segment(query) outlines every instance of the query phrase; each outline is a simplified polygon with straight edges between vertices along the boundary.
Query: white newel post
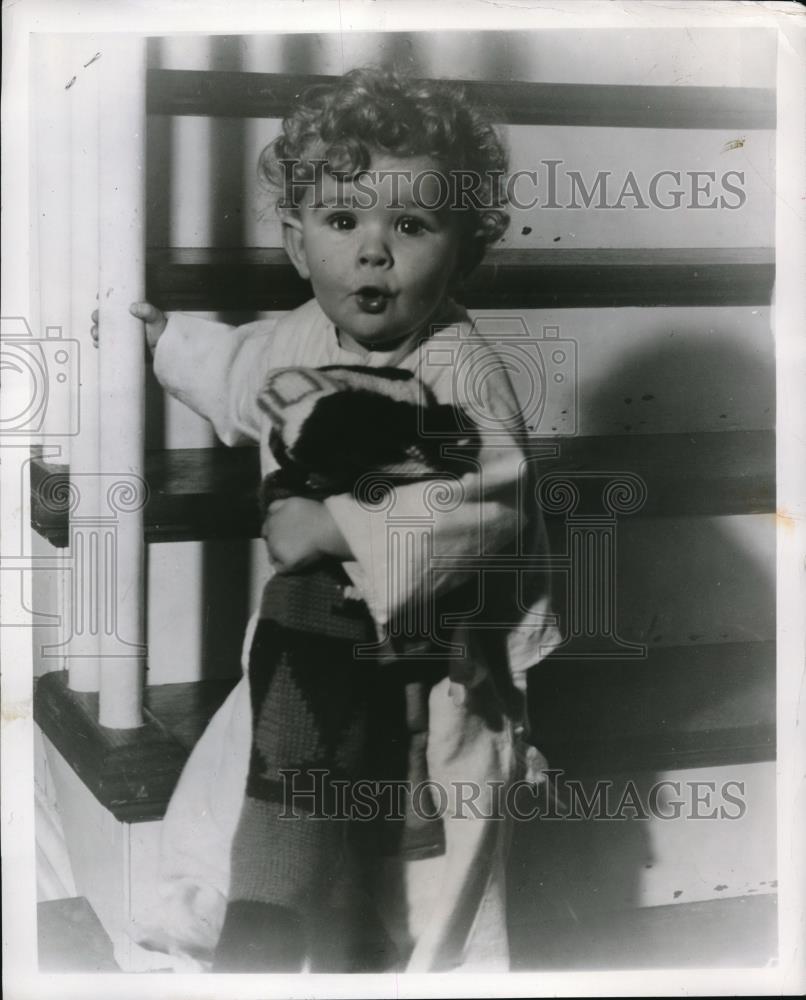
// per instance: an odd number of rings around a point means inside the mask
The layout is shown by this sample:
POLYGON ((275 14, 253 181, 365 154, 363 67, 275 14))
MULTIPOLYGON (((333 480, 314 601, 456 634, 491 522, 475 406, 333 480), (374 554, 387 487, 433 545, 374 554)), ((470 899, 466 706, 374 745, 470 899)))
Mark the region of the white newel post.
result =
POLYGON ((144 336, 142 323, 129 315, 129 304, 144 297, 145 191, 145 40, 137 37, 106 37, 99 61, 99 228, 100 396, 100 469, 106 514, 114 514, 113 530, 104 533, 99 557, 107 569, 101 635, 100 724, 113 728, 130 728, 142 724, 142 693, 145 651, 145 623, 143 506, 146 498, 143 474, 145 399, 144 336))
POLYGON ((71 216, 70 161, 70 88, 65 85, 69 82, 72 62, 70 46, 58 37, 46 36, 36 39, 33 82, 35 97, 35 161, 37 165, 35 206, 38 265, 36 294, 32 297, 38 308, 34 321, 34 337, 42 343, 46 382, 41 424, 32 429, 42 436, 45 461, 56 466, 67 461, 63 448, 74 426, 71 411, 71 397, 76 389, 72 359, 63 361, 57 341, 71 338, 67 327, 71 317, 70 248, 71 216))
MULTIPOLYGON (((73 406, 77 389, 76 351, 68 325, 71 320, 70 245, 71 201, 69 156, 70 142, 69 83, 72 63, 70 46, 57 36, 32 36, 32 82, 34 125, 33 131, 36 180, 32 207, 36 223, 33 230, 38 266, 32 273, 32 335, 41 346, 43 406, 32 422, 33 439, 43 445, 43 461, 54 468, 68 462, 70 433, 75 430, 73 406)), ((44 668, 67 667, 72 620, 70 556, 66 550, 55 550, 47 590, 59 617, 57 627, 48 631, 40 649, 44 668)), ((45 576, 38 582, 44 587, 45 576)))
POLYGON ((72 218, 70 257, 71 328, 80 348, 80 378, 75 386, 78 433, 70 438, 70 469, 73 494, 77 499, 71 513, 70 545, 73 567, 71 594, 72 600, 72 634, 69 646, 68 683, 73 691, 98 692, 100 684, 100 582, 102 578, 98 558, 101 524, 99 358, 90 336, 90 315, 97 305, 99 249, 98 175, 99 171, 99 66, 92 60, 97 48, 92 38, 77 35, 72 44, 72 65, 80 71, 69 90, 70 126, 70 183, 72 218))

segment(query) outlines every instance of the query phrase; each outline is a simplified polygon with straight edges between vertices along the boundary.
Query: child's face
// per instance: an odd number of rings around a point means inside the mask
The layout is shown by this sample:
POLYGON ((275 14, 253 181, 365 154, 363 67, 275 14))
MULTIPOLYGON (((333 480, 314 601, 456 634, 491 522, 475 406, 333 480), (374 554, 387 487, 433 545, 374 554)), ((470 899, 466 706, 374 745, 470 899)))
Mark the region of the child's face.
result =
POLYGON ((380 348, 424 327, 436 312, 456 271, 460 236, 456 215, 448 208, 430 209, 425 206, 439 203, 441 188, 434 176, 414 180, 424 172, 439 169, 428 157, 396 158, 378 155, 372 158, 370 172, 340 184, 327 173, 322 177, 321 202, 316 204, 314 189, 309 189, 297 215, 286 220, 286 246, 300 274, 311 281, 317 301, 338 330, 366 348, 380 348), (396 193, 389 176, 383 178, 381 171, 396 171, 398 187, 396 193))

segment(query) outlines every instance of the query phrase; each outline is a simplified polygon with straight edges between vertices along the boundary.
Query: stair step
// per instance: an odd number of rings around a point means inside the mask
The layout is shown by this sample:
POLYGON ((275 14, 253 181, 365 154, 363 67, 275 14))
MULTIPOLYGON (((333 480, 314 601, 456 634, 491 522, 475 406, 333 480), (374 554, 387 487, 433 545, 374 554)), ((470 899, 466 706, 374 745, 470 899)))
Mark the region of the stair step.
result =
MULTIPOLYGON (((147 452, 145 458, 145 477, 149 490, 144 515, 146 541, 151 542, 178 541, 223 538, 254 538, 260 535, 258 487, 260 481, 259 456, 256 448, 220 448, 162 450, 147 452)), ((67 496, 60 491, 69 478, 69 466, 48 464, 34 451, 31 461, 31 516, 33 528, 54 545, 62 548, 68 544, 67 496)))
MULTIPOLYGON (((546 443, 558 445, 556 456, 538 459, 541 474, 557 470, 572 476, 577 472, 629 472, 642 477, 648 492, 639 516, 755 514, 775 511, 775 440, 773 431, 727 431, 690 434, 622 435, 604 437, 533 439, 537 455, 546 443)), ((147 542, 221 538, 254 538, 261 534, 256 491, 260 476, 257 448, 208 448, 147 452, 145 472, 149 490, 144 519, 147 542)), ((47 464, 36 450, 31 459, 31 522, 37 532, 59 548, 68 545, 68 493, 63 488, 69 476, 68 466, 47 464)), ((601 493, 602 480, 590 484, 601 493)))
MULTIPOLYGON (((695 248, 597 249, 506 249, 491 251, 474 272, 461 300, 468 309, 649 307, 654 306, 714 306, 769 305, 774 277, 774 250, 770 248, 695 248)), ((152 248, 147 251, 146 283, 148 299, 166 310, 199 311, 232 310, 290 310, 313 297, 310 285, 299 277, 281 248, 152 248)))
POLYGON ((233 686, 234 681, 209 680, 191 683, 145 687, 144 725, 135 729, 116 730, 101 726, 98 721, 98 694, 72 692, 67 685, 67 672, 55 671, 44 675, 35 681, 34 718, 42 731, 97 799, 119 820, 137 822, 161 819, 189 754, 210 719, 233 686))
POLYGON ((121 971, 114 959, 112 943, 87 899, 83 897, 73 897, 39 903, 37 909, 38 953, 39 971, 44 973, 107 972, 117 972, 121 971))
POLYGON ((740 642, 649 649, 647 658, 639 660, 574 660, 550 656, 530 672, 528 694, 532 730, 536 742, 553 766, 576 776, 601 776, 629 770, 669 770, 775 759, 776 677, 776 648, 774 642, 740 642))
MULTIPOLYGON (((554 767, 578 774, 704 766, 774 759, 775 749, 775 644, 754 642, 655 649, 642 661, 575 662, 547 660, 530 675, 529 696, 536 740, 554 767)), ((101 803, 119 819, 131 822, 161 819, 186 758, 210 719, 232 688, 235 680, 209 680, 146 687, 145 726, 132 730, 110 730, 97 724, 98 695, 74 693, 67 688, 66 672, 52 672, 37 679, 33 715, 43 732, 101 803)))
MULTIPOLYGON (((776 120, 775 90, 766 88, 565 84, 508 81, 462 81, 471 96, 498 111, 497 121, 513 124, 638 128, 711 129, 775 129, 776 120)), ((220 71, 153 69, 148 69, 148 113, 155 115, 188 115, 263 118, 280 118, 296 103, 300 92, 309 86, 339 79, 333 76, 220 71)))
POLYGON ((655 968, 765 967, 777 957, 777 897, 775 893, 755 895, 634 909, 617 913, 609 912, 590 917, 559 911, 548 921, 544 912, 540 917, 523 913, 519 902, 510 901, 510 939, 513 971, 533 971, 549 969, 574 971, 655 968))

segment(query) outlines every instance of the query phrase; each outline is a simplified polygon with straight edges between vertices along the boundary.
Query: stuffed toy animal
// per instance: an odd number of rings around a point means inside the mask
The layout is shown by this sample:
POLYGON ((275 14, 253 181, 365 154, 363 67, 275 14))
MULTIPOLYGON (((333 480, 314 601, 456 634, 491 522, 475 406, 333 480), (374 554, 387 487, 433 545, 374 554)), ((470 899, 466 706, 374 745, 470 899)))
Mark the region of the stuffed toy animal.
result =
POLYGON ((409 371, 395 368, 371 368, 360 366, 326 366, 319 368, 277 368, 268 378, 258 403, 273 421, 269 444, 280 469, 267 477, 263 484, 264 500, 285 492, 319 496, 351 491, 365 474, 375 473, 392 482, 456 474, 460 476, 468 470, 467 458, 475 458, 479 448, 478 434, 469 416, 450 405, 436 403, 430 390, 409 371), (442 455, 446 442, 462 452, 462 459, 442 455))
MULTIPOLYGON (((476 666, 422 656, 433 636, 424 635, 383 646, 371 615, 338 561, 330 560, 298 574, 275 575, 266 583, 249 661, 253 735, 245 797, 232 848, 230 893, 213 971, 298 971, 303 965, 307 942, 322 911, 340 914, 329 922, 329 933, 350 937, 342 953, 355 955, 354 969, 368 970, 368 953, 375 955, 378 969, 390 964, 366 896, 361 896, 350 837, 367 836, 367 826, 335 821, 341 790, 363 779, 424 781, 430 686, 448 672, 456 683, 472 686, 482 678, 476 666), (386 650, 374 659, 355 658, 356 644, 386 650)), ((274 369, 257 400, 272 420, 270 447, 279 467, 260 486, 264 512, 274 500, 296 495, 317 499, 358 489, 369 478, 386 489, 415 480, 462 475, 479 451, 479 437, 467 415, 435 402, 429 390, 412 373, 392 368, 330 367, 274 369), (442 454, 445 442, 452 444, 450 456, 442 454)), ((399 823, 380 823, 384 836, 395 830, 396 846, 410 857, 427 857, 445 850, 441 820, 420 818, 408 810, 399 823)))

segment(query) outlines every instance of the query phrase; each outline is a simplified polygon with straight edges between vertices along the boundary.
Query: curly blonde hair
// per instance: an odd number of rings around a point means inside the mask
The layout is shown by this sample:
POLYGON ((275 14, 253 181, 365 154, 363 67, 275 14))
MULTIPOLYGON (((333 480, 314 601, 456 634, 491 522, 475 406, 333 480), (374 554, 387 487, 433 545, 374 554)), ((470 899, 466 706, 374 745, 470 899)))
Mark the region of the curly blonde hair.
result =
POLYGON ((282 122, 282 133, 261 152, 257 172, 276 194, 276 207, 298 208, 302 186, 308 187, 316 163, 329 173, 351 176, 369 169, 373 152, 404 157, 428 156, 451 178, 461 177, 461 204, 454 199, 451 207, 461 212, 463 241, 460 269, 464 276, 479 263, 487 247, 497 241, 509 226, 505 194, 505 176, 508 169, 508 152, 492 121, 491 112, 470 99, 463 85, 449 81, 427 81, 371 65, 351 70, 331 83, 314 85, 303 92, 295 109, 282 122))

